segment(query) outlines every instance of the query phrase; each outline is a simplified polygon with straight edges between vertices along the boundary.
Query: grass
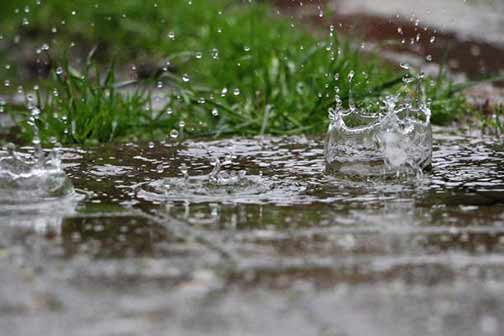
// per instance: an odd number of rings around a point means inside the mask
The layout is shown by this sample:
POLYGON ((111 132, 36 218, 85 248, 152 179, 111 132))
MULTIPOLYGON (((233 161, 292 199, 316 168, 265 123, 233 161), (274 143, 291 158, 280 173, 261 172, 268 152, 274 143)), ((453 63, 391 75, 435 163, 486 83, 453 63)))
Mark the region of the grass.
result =
POLYGON ((488 101, 486 103, 479 107, 481 114, 483 115, 482 122, 483 129, 489 133, 494 135, 501 136, 504 134, 504 104, 499 104, 492 107, 488 101))
MULTIPOLYGON (((66 144, 113 141, 119 139, 156 139, 168 136, 174 129, 189 136, 321 134, 327 130, 327 110, 335 101, 335 88, 339 87, 345 105, 348 101, 348 74, 353 70, 356 74, 353 88, 358 105, 369 104, 372 97, 400 91, 402 74, 383 63, 377 56, 362 53, 334 33, 317 36, 276 13, 270 6, 256 2, 242 2, 235 0, 165 0, 157 1, 117 0, 102 2, 87 0, 72 1, 54 0, 37 5, 32 1, 7 1, 0 3, 0 26, 4 39, 4 48, 0 47, 0 58, 11 59, 13 66, 7 75, 16 78, 15 70, 24 66, 8 51, 17 35, 22 44, 40 46, 46 44, 50 47, 36 56, 50 67, 52 76, 41 78, 38 103, 42 112, 38 121, 43 143, 58 141, 66 144), (128 66, 132 78, 142 77, 139 70, 145 67, 146 60, 151 69, 148 78, 136 81, 133 90, 119 90, 128 66), (152 108, 153 95, 162 96, 162 109, 152 108), (97 48, 92 58, 84 56, 95 44, 97 48), (58 67, 64 68, 64 76, 55 74, 58 67)), ((439 124, 455 120, 466 107, 465 100, 442 75, 427 87, 434 114, 432 119, 439 124)), ((31 137, 31 127, 23 121, 20 125, 26 140, 31 137)))
MULTIPOLYGON (((50 82, 52 90, 45 90, 44 94, 38 89, 36 99, 42 112, 37 119, 41 139, 44 144, 58 142, 66 144, 78 144, 98 142, 109 142, 115 139, 130 139, 134 136, 138 139, 149 139, 160 135, 162 129, 168 126, 162 117, 167 111, 167 107, 160 109, 154 114, 152 110, 152 96, 147 90, 136 89, 128 93, 119 93, 115 78, 115 68, 111 65, 102 78, 101 71, 97 65, 89 58, 82 72, 78 72, 66 63, 52 74, 53 78, 50 82)), ((32 140, 33 134, 33 128, 29 122, 31 110, 17 112, 25 115, 20 123, 26 141, 32 140)))

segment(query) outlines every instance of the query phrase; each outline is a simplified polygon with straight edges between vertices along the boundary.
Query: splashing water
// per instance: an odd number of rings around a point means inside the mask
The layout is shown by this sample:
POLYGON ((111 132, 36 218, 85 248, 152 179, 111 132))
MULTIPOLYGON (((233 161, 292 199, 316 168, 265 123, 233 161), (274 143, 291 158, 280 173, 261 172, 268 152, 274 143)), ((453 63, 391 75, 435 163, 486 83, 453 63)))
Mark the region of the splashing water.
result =
POLYGON ((73 192, 73 188, 66 176, 62 168, 61 161, 56 151, 52 151, 47 157, 43 152, 38 150, 34 153, 26 153, 16 152, 14 145, 8 145, 5 151, 0 151, 0 199, 3 204, 8 204, 32 201, 68 195, 73 192))
POLYGON ((65 196, 73 193, 73 187, 63 171, 61 160, 56 149, 52 150, 47 156, 41 145, 40 134, 38 122, 41 112, 33 96, 29 95, 27 98, 27 108, 30 113, 30 117, 28 121, 33 130, 32 149, 22 152, 17 151, 15 146, 12 144, 7 145, 5 149, 0 151, 0 202, 5 205, 10 204, 19 204, 34 203, 57 197, 65 196))
POLYGON ((6 150, 0 150, 0 221, 5 227, 26 228, 41 233, 60 232, 64 217, 74 213, 77 203, 81 198, 74 190, 73 186, 63 170, 61 160, 57 151, 52 151, 47 156, 41 148, 20 152, 12 145, 8 145, 6 150))
MULTIPOLYGON (((430 121, 431 112, 426 101, 422 82, 424 74, 419 74, 413 81, 417 83, 414 98, 399 96, 388 96, 382 99, 380 109, 374 113, 369 113, 356 107, 353 100, 351 86, 354 75, 353 71, 349 75, 349 105, 348 109, 343 108, 339 97, 335 108, 329 110, 330 124, 326 142, 325 151, 326 169, 328 173, 336 175, 340 174, 350 177, 362 177, 421 174, 423 169, 430 167, 432 155, 432 131, 430 121)), ((407 84, 412 83, 411 76, 403 80, 407 84)))
POLYGON ((284 183, 274 178, 266 178, 261 175, 248 175, 245 170, 236 171, 228 170, 222 170, 222 166, 230 162, 221 162, 218 158, 214 158, 211 163, 213 167, 212 171, 208 174, 202 175, 190 176, 188 169, 185 165, 180 169, 183 177, 173 177, 155 181, 143 186, 138 193, 138 197, 151 201, 156 201, 160 202, 169 201, 188 201, 193 203, 208 202, 237 203, 280 203, 284 200, 286 196, 291 196, 300 192, 299 187, 284 183))

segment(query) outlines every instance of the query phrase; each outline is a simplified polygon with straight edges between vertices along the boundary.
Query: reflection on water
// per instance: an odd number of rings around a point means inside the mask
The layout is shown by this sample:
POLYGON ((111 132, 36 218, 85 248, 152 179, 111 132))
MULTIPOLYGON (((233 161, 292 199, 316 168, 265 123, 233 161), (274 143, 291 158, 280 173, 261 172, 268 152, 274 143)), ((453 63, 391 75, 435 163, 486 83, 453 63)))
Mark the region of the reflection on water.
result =
POLYGON ((419 179, 351 181, 324 174, 323 140, 298 137, 164 143, 147 146, 132 144, 63 150, 64 167, 74 186, 88 195, 78 206, 64 207, 64 202, 40 203, 36 212, 12 212, 9 204, 0 204, 0 312, 0 326, 14 334, 30 335, 40 333, 40 326, 58 336, 71 329, 77 335, 143 334, 220 335, 250 334, 381 335, 501 335, 504 270, 504 146, 490 139, 444 130, 435 130, 432 172, 419 179), (39 231, 39 220, 56 229, 39 231), (216 171, 216 157, 222 165, 216 171), (59 212, 60 205, 71 212, 59 212))

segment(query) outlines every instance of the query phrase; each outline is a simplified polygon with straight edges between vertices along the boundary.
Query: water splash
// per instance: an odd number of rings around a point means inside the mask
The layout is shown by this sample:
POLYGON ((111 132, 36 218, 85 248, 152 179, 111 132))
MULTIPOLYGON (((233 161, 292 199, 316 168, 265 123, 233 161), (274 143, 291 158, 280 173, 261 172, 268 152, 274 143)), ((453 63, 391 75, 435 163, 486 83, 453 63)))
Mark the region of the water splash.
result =
POLYGON ((40 132, 38 125, 41 112, 36 100, 31 94, 26 97, 26 106, 30 113, 29 124, 32 128, 33 132, 32 148, 22 152, 17 150, 13 144, 9 144, 2 150, 0 150, 0 200, 2 204, 19 204, 34 203, 56 197, 66 196, 73 193, 73 188, 62 167, 62 163, 57 148, 46 153, 41 145, 40 132))
POLYGON ((35 150, 35 152, 18 152, 14 145, 8 145, 5 150, 0 151, 0 199, 3 204, 34 202, 44 199, 64 196, 73 193, 73 188, 66 176, 62 168, 62 164, 57 151, 52 151, 46 156, 42 150, 35 150))
POLYGON ((420 174, 431 165, 432 149, 432 132, 430 120, 431 114, 425 95, 423 84, 423 74, 410 75, 404 78, 404 85, 417 84, 413 95, 397 95, 383 97, 379 110, 371 112, 359 109, 354 104, 352 93, 352 81, 355 73, 351 72, 348 77, 349 85, 349 96, 348 109, 344 109, 338 96, 336 100, 336 107, 329 110, 330 124, 326 142, 325 151, 326 169, 328 173, 348 176, 361 177, 420 174))
POLYGON ((282 203, 286 198, 303 192, 304 188, 291 183, 284 183, 276 178, 259 175, 248 175, 245 170, 234 171, 222 169, 224 164, 229 164, 229 161, 221 162, 220 158, 213 158, 211 162, 213 169, 209 174, 190 176, 188 167, 183 165, 181 169, 182 177, 171 177, 155 181, 142 186, 136 195, 140 198, 150 201, 164 202, 175 201, 182 201, 194 203, 216 202, 229 203, 282 203))

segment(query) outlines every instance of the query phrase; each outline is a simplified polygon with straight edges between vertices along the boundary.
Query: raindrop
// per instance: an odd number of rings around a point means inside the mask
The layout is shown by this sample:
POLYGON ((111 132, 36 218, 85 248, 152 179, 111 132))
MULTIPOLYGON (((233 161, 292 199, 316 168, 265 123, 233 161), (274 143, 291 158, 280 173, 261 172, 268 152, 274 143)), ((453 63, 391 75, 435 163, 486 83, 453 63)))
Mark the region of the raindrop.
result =
POLYGON ((179 134, 178 130, 174 129, 173 128, 170 132, 170 137, 174 139, 178 138, 179 134))
POLYGON ((0 113, 3 113, 5 109, 6 103, 5 99, 1 97, 0 98, 0 113))
POLYGON ((212 48, 211 55, 214 60, 217 60, 219 57, 219 50, 215 48, 213 50, 212 48))
POLYGON ((405 70, 409 70, 410 69, 410 65, 407 63, 400 63, 400 67, 405 70))

